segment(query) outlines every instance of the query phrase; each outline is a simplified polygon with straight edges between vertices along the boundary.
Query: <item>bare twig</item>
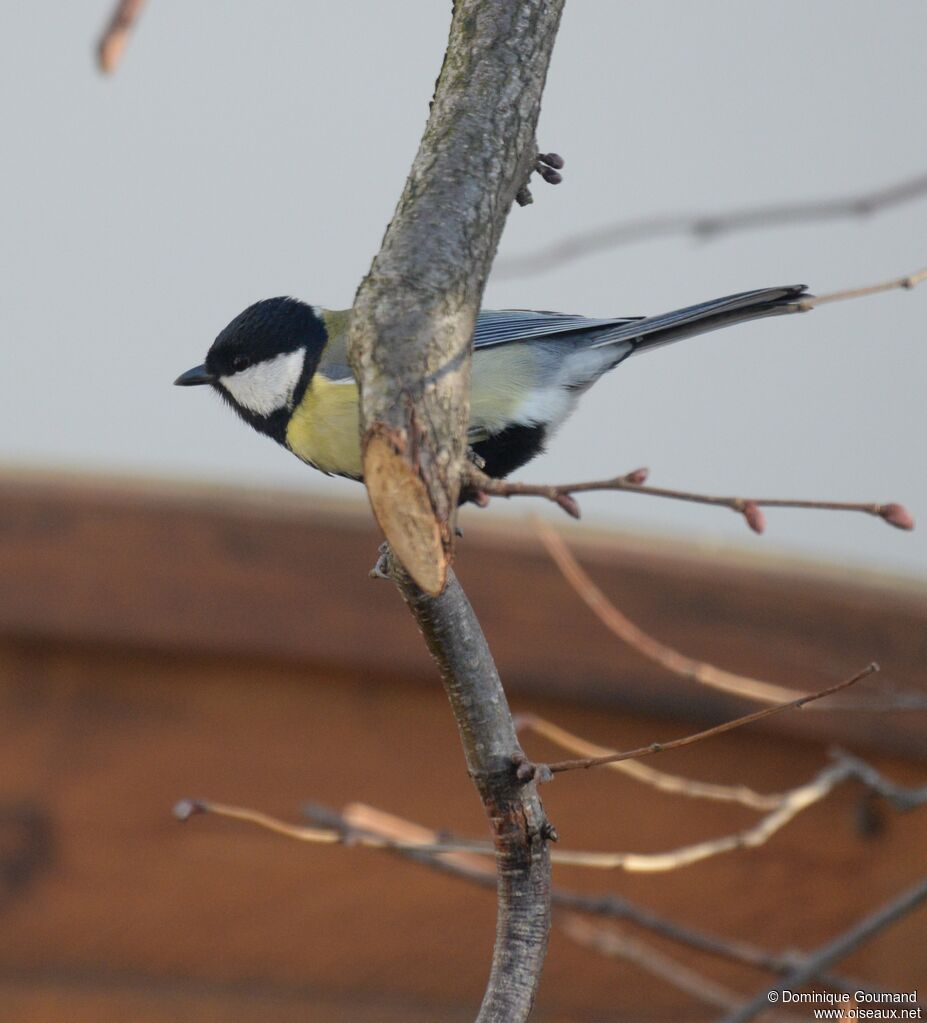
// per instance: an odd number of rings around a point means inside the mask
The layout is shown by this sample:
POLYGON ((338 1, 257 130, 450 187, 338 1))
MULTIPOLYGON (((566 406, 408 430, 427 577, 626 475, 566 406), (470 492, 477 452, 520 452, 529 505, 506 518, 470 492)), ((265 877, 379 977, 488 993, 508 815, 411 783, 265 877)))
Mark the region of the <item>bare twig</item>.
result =
MULTIPOLYGON (((631 923, 663 938, 707 954, 754 968, 787 975, 806 960, 801 952, 773 953, 747 942, 724 938, 663 917, 618 895, 592 895, 554 886, 551 890, 552 903, 561 908, 631 923)), ((390 839, 395 843, 389 850, 444 873, 487 887, 495 886, 494 874, 483 861, 469 853, 454 855, 439 855, 422 850, 425 844, 439 842, 438 833, 401 818, 356 802, 346 807, 342 815, 316 804, 306 809, 310 817, 319 823, 339 831, 349 839, 362 834, 390 839)), ((820 979, 834 989, 848 992, 880 990, 877 985, 852 977, 822 973, 820 979)), ((883 779, 867 764, 857 760, 857 777, 868 778, 868 772, 873 772, 876 785, 886 787, 906 805, 912 794, 883 779)))
MULTIPOLYGON (((656 935, 706 954, 754 968, 784 975, 789 973, 805 960, 804 953, 792 950, 785 953, 774 953, 748 942, 725 938, 664 917, 651 910, 612 894, 591 895, 558 888, 552 889, 552 901, 555 906, 573 909, 593 915, 630 922, 656 935)), ((858 979, 837 974, 820 973, 820 979, 834 989, 844 991, 879 990, 878 986, 858 979)), ((434 857, 434 864, 440 864, 440 858, 434 857)))
POLYGON ((143 8, 144 0, 119 0, 99 41, 97 48, 98 67, 105 73, 111 73, 115 71, 127 43, 129 35, 143 8))
MULTIPOLYGON (((552 527, 533 515, 533 525, 547 551, 565 579, 603 624, 620 640, 638 652, 676 675, 744 698, 771 703, 795 699, 807 694, 787 687, 735 673, 709 663, 690 658, 646 633, 626 616, 602 591, 584 570, 563 539, 552 527)), ((897 692, 881 695, 876 699, 847 704, 854 709, 880 710, 897 708, 922 709, 927 705, 927 700, 922 694, 913 692, 897 692)), ((631 772, 643 780, 647 779, 647 769, 634 764, 631 772)), ((540 731, 545 727, 565 738, 568 734, 554 725, 542 723, 540 731)), ((650 777, 651 783, 657 785, 662 772, 656 772, 650 777)), ((574 752, 584 752, 575 747, 578 740, 573 737, 574 752)))
MULTIPOLYGON (((777 807, 752 827, 732 834, 659 853, 592 852, 556 849, 549 854, 552 862, 586 868, 650 873, 674 870, 729 851, 760 846, 801 812, 824 798, 838 785, 850 779, 857 779, 891 803, 897 810, 906 811, 927 804, 927 789, 910 789, 898 786, 884 778, 869 765, 845 753, 838 753, 833 764, 823 769, 810 781, 780 795, 777 807)), ((322 829, 294 826, 258 811, 206 800, 182 800, 175 808, 175 815, 183 820, 197 813, 207 813, 248 823, 298 841, 327 844, 343 843, 396 852, 442 857, 443 862, 460 867, 468 873, 485 873, 476 858, 493 855, 497 850, 487 842, 452 840, 439 841, 433 831, 362 804, 351 804, 335 828, 322 829)))
POLYGON ((554 862, 569 862, 579 866, 601 869, 620 869, 652 872, 678 869, 726 852, 747 848, 756 848, 762 845, 803 811, 824 799, 839 785, 850 779, 861 779, 865 777, 862 767, 872 772, 866 782, 870 788, 891 800, 896 809, 909 810, 927 803, 927 788, 916 790, 901 789, 888 783, 872 769, 850 756, 842 755, 808 782, 778 796, 778 806, 752 826, 735 833, 655 854, 603 853, 557 853, 554 862))
POLYGON ((548 553, 562 574, 580 597, 607 628, 622 641, 643 655, 675 674, 714 688, 763 702, 779 703, 806 695, 793 689, 724 670, 706 662, 698 661, 682 654, 645 633, 619 610, 595 584, 554 529, 537 517, 533 517, 533 525, 548 553))
MULTIPOLYGON (((436 853, 426 851, 426 845, 442 845, 442 837, 435 831, 416 823, 360 802, 354 802, 346 806, 339 815, 315 805, 308 809, 310 816, 338 829, 350 839, 354 836, 370 836, 387 838, 398 844, 391 847, 391 851, 403 853, 421 853, 425 857, 436 857, 436 853), (408 846, 404 850, 400 845, 408 846)), ((487 862, 484 856, 468 851, 462 851, 440 855, 441 863, 451 868, 458 868, 469 873, 477 873, 495 886, 495 871, 493 865, 487 862)))
POLYGON ((580 518, 580 509, 572 494, 594 491, 621 491, 730 509, 743 516, 747 524, 754 532, 761 533, 765 530, 765 518, 760 508, 767 507, 857 512, 879 517, 897 528, 908 530, 914 529, 914 519, 904 506, 896 503, 882 504, 867 502, 838 502, 803 499, 747 498, 732 496, 719 496, 645 485, 648 469, 638 469, 626 474, 608 479, 562 484, 535 484, 492 478, 471 464, 466 471, 467 495, 482 504, 489 497, 537 496, 553 502, 574 518, 580 518))
MULTIPOLYGON (((730 785, 702 782, 659 770, 634 760, 612 762, 604 765, 666 793, 716 801, 737 803, 755 810, 770 810, 781 806, 782 795, 759 793, 745 785, 730 785)), ((559 726, 532 713, 516 715, 516 727, 520 733, 529 730, 570 751, 587 757, 600 758, 614 755, 617 751, 599 746, 571 733, 559 726)))
POLYGON ((769 707, 729 721, 686 737, 604 756, 562 761, 546 765, 546 770, 554 774, 577 769, 587 769, 624 760, 636 759, 690 745, 790 709, 798 709, 809 703, 846 689, 879 670, 878 665, 873 663, 851 677, 831 686, 789 702, 769 707))
MULTIPOLYGON (((827 794, 833 786, 822 787, 815 794, 808 794, 804 788, 796 791, 794 800, 784 809, 763 819, 755 828, 663 852, 651 853, 605 852, 559 849, 549 852, 551 862, 561 865, 600 870, 622 870, 633 873, 661 873, 683 868, 723 853, 760 845, 801 811, 827 794)), ((403 853, 453 857, 459 861, 462 856, 494 856, 497 850, 486 842, 453 840, 432 842, 416 839, 400 841, 382 837, 368 828, 343 832, 292 825, 263 812, 204 799, 194 800, 184 799, 174 807, 177 819, 185 820, 196 814, 208 814, 249 824, 293 840, 315 844, 344 844, 403 853)))
POLYGON ((689 235, 697 240, 708 241, 738 231, 795 225, 802 226, 812 223, 868 216, 927 196, 927 174, 921 174, 875 191, 836 198, 754 206, 728 211, 660 216, 625 221, 568 237, 530 254, 499 260, 496 271, 497 278, 511 278, 548 271, 592 254, 632 243, 639 243, 668 237, 689 235))
POLYGON ((805 959, 777 984, 760 992, 752 999, 724 1018, 723 1023, 746 1023, 770 1007, 769 993, 796 990, 842 959, 890 925, 915 909, 927 900, 927 879, 924 879, 871 914, 817 950, 806 955, 805 959))
POLYGON ((353 834, 349 836, 342 831, 293 825, 260 811, 207 799, 192 799, 186 798, 179 801, 173 809, 174 816, 182 822, 198 814, 210 815, 243 822, 284 837, 311 844, 344 844, 401 852, 420 852, 435 855, 447 854, 459 856, 469 853, 477 853, 483 856, 493 855, 495 850, 489 843, 456 841, 448 843, 437 841, 421 841, 414 839, 404 842, 395 841, 373 834, 353 834))
MULTIPOLYGON (((662 952, 658 949, 614 928, 594 924, 575 914, 563 914, 557 921, 562 931, 574 942, 607 957, 624 959, 703 1003, 722 1009, 732 1010, 742 1005, 742 996, 662 952)), ((785 1014, 781 1014, 781 1018, 792 1018, 785 1014)))
POLYGON ((564 0, 515 0, 502 4, 484 0, 455 0, 447 50, 425 131, 401 199, 370 271, 357 292, 349 330, 350 361, 360 386, 364 480, 375 516, 401 562, 427 594, 441 591, 451 557, 469 415, 470 341, 489 269, 510 208, 535 166, 538 155, 535 132, 541 96, 564 0))
POLYGON ((798 311, 807 311, 822 305, 897 290, 910 290, 927 279, 927 267, 911 274, 886 280, 872 284, 850 289, 846 289, 815 296, 809 296, 798 301, 797 306, 798 311))

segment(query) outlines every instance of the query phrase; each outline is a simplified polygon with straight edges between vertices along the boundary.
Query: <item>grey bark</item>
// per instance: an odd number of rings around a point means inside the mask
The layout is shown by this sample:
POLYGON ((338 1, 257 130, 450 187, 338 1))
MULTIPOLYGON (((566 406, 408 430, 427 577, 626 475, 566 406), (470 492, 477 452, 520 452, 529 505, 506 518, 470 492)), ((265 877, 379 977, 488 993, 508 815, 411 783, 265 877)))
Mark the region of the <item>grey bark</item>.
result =
POLYGON ((459 729, 469 771, 489 817, 497 850, 498 914, 492 969, 477 1023, 516 1023, 527 1019, 539 982, 550 926, 550 867, 546 841, 550 833, 530 769, 526 770, 501 682, 474 612, 449 568, 466 446, 472 332, 489 271, 510 207, 524 188, 537 159, 535 132, 543 88, 564 0, 455 0, 447 50, 419 151, 378 255, 356 295, 349 332, 349 358, 360 387, 364 479, 371 505, 392 549, 385 564, 411 609, 440 668, 459 729))
POLYGON ((546 840, 551 833, 531 770, 524 771, 525 759, 518 742, 504 691, 481 627, 465 594, 451 571, 444 591, 435 598, 424 593, 391 555, 387 557, 387 568, 416 619, 439 669, 457 722, 469 772, 489 816, 497 853, 497 928, 491 972, 477 1023, 518 1023, 528 1018, 542 971, 550 925, 550 863, 546 840))
POLYGON ((447 50, 425 131, 402 196, 370 271, 357 292, 349 335, 351 364, 360 386, 365 479, 373 509, 394 551, 419 584, 430 594, 441 590, 450 560, 469 415, 470 342, 485 283, 510 207, 530 175, 537 156, 535 131, 543 88, 564 0, 455 0, 447 50))

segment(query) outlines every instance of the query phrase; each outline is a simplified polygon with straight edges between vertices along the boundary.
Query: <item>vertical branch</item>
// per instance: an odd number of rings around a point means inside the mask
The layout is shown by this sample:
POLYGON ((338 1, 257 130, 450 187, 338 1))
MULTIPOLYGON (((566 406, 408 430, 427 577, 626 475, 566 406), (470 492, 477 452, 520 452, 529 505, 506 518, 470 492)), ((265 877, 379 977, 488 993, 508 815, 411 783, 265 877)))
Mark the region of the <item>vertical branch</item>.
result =
POLYGON ((527 1019, 536 992, 546 951, 550 921, 550 864, 546 840, 554 834, 546 818, 531 770, 518 772, 524 760, 500 678, 475 613, 452 571, 443 592, 434 598, 423 592, 392 555, 387 555, 387 569, 415 617, 440 671, 459 729, 468 767, 490 820, 497 853, 497 928, 491 973, 477 1023, 516 1023, 527 1019))
POLYGON ((538 156, 535 134, 541 96, 564 0, 455 0, 448 44, 425 131, 404 190, 378 253, 356 296, 349 335, 350 362, 360 385, 364 479, 375 515, 398 558, 426 593, 440 593, 450 563, 469 412, 470 343, 486 280, 508 212, 534 168, 538 156))
POLYGON ((383 563, 412 611, 439 666, 460 734, 468 767, 490 820, 496 849, 498 910, 492 969, 477 1023, 517 1023, 528 1018, 542 970, 550 923, 550 865, 546 840, 554 834, 545 818, 530 765, 525 763, 499 676, 476 616, 450 567, 469 420, 471 339, 486 280, 509 211, 514 201, 526 201, 526 184, 539 156, 535 134, 543 88, 564 0, 454 0, 449 39, 425 131, 398 206, 371 268, 356 294, 348 337, 349 359, 360 389, 363 474, 373 511, 390 545, 383 563))

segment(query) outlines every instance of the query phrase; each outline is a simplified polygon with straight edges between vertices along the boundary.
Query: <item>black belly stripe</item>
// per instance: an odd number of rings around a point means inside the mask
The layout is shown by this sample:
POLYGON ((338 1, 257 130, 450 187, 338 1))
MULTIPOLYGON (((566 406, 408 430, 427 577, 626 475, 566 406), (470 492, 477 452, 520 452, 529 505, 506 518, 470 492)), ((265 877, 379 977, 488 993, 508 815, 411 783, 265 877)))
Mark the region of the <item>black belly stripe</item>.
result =
POLYGON ((485 440, 472 445, 473 451, 485 461, 484 472, 495 478, 503 478, 528 462, 543 451, 546 433, 544 425, 513 425, 485 440))

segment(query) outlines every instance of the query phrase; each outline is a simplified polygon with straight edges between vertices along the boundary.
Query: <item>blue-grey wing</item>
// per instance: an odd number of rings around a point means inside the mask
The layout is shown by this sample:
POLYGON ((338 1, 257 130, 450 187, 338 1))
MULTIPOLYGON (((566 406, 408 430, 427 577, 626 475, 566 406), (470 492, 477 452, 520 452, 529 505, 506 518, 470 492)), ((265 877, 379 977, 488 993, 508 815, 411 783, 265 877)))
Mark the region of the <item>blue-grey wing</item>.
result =
MULTIPOLYGON (((554 369, 569 352, 579 347, 588 347, 604 339, 610 330, 621 329, 633 321, 627 318, 594 319, 574 314, 526 310, 484 310, 479 313, 473 339, 473 348, 480 350, 493 348, 517 342, 531 342, 534 358, 554 369)), ((330 330, 328 342, 316 370, 331 381, 349 381, 354 378, 348 362, 346 330, 330 330)), ((611 355, 596 361, 597 366, 613 359, 611 355)))
POLYGON ((486 348, 510 343, 546 339, 552 340, 564 335, 592 335, 598 340, 608 333, 609 329, 630 324, 638 318, 616 318, 596 319, 574 314, 513 309, 509 310, 482 310, 478 317, 473 338, 474 348, 486 348))
POLYGON ((803 285, 759 289, 731 295, 650 317, 594 319, 576 315, 518 310, 484 311, 479 316, 474 337, 474 346, 480 348, 520 341, 545 339, 555 342, 569 336, 582 348, 612 347, 636 352, 648 350, 677 340, 738 323, 775 315, 800 311, 807 293, 803 285))

